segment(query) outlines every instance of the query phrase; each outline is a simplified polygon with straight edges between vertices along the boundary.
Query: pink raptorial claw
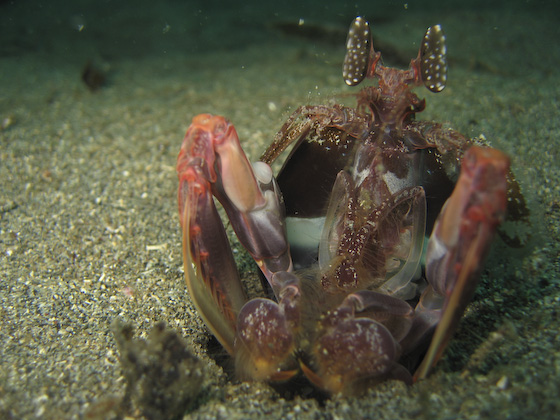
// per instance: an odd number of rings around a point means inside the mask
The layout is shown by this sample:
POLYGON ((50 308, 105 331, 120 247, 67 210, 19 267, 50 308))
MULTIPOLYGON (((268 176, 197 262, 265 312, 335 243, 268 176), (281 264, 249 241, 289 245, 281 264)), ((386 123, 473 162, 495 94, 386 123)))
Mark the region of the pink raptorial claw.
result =
POLYGON ((273 270, 290 270, 291 264, 284 226, 282 202, 271 174, 260 167, 257 178, 240 145, 236 131, 232 124, 223 117, 202 114, 195 117, 185 136, 177 161, 179 214, 183 232, 183 255, 187 285, 194 303, 206 323, 227 351, 233 355, 236 317, 247 299, 239 278, 224 228, 215 206, 213 196, 217 197, 225 209, 240 240, 257 261, 265 274, 270 280, 273 270), (261 236, 264 231, 268 236, 261 236))
POLYGON ((507 176, 509 169, 509 160, 506 155, 496 149, 473 146, 465 153, 460 177, 453 193, 444 206, 436 224, 429 242, 426 258, 426 274, 430 284, 420 302, 426 307, 434 306, 430 300, 439 301, 444 298, 441 317, 426 356, 415 374, 415 380, 425 378, 432 366, 439 360, 463 313, 475 290, 482 265, 497 227, 504 218, 507 204, 507 176))
POLYGON ((202 114, 195 117, 185 136, 177 162, 177 171, 179 179, 178 199, 180 220, 183 233, 183 257, 186 282, 194 304, 208 326, 227 351, 233 354, 235 315, 247 300, 239 278, 224 228, 221 222, 212 197, 212 186, 218 177, 215 171, 216 157, 214 143, 216 139, 222 140, 226 137, 234 141, 236 137, 235 130, 231 131, 225 118, 202 114))

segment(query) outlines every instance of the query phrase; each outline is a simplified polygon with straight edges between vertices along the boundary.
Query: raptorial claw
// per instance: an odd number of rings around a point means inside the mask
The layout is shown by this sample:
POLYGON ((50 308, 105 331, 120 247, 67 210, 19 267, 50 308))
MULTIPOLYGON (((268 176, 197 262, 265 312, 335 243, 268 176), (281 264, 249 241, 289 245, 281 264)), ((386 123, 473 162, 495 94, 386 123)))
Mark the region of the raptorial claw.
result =
POLYGON ((212 198, 212 189, 219 176, 216 172, 216 159, 215 142, 236 140, 235 133, 225 119, 212 116, 208 114, 202 114, 195 117, 185 136, 177 162, 177 171, 179 179, 178 199, 180 219, 183 232, 183 258, 187 285, 194 304, 208 326, 227 351, 233 354, 236 315, 247 300, 241 285, 226 234, 212 198))
POLYGON ((465 308, 474 293, 483 261, 486 255, 497 227, 504 218, 507 204, 507 176, 509 169, 509 160, 506 155, 496 149, 473 146, 466 153, 463 160, 461 174, 454 191, 444 206, 436 224, 429 242, 426 258, 426 274, 431 283, 421 300, 427 307, 431 306, 427 297, 430 293, 436 301, 444 298, 441 316, 428 351, 421 365, 415 373, 415 380, 424 378, 440 357, 456 327, 465 308))
POLYGON ((178 195, 180 218, 183 231, 183 251, 186 281, 194 303, 206 323, 227 351, 233 354, 237 315, 247 299, 239 278, 224 228, 214 204, 213 196, 217 197, 225 209, 240 240, 251 253, 269 279, 274 271, 291 269, 291 262, 284 231, 283 208, 271 174, 259 165, 256 176, 241 147, 234 126, 223 117, 202 114, 195 117, 185 136, 177 162, 179 185, 178 195), (265 241, 262 234, 268 232, 265 241))

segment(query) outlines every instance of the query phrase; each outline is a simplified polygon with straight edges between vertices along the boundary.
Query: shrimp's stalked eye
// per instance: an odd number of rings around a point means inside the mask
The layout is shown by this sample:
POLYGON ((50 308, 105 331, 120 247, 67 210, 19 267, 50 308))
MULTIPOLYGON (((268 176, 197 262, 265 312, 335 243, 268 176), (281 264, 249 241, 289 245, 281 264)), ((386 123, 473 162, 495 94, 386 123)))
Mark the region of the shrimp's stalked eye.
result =
POLYGON ((436 25, 428 28, 424 36, 421 47, 421 70, 422 80, 425 86, 432 92, 440 92, 445 88, 447 76, 447 64, 446 53, 445 36, 440 25, 436 25))
POLYGON ((343 65, 343 77, 347 85, 352 86, 358 85, 367 75, 369 59, 371 50, 370 45, 370 28, 368 22, 361 17, 357 17, 350 27, 347 39, 346 49, 347 50, 343 65))

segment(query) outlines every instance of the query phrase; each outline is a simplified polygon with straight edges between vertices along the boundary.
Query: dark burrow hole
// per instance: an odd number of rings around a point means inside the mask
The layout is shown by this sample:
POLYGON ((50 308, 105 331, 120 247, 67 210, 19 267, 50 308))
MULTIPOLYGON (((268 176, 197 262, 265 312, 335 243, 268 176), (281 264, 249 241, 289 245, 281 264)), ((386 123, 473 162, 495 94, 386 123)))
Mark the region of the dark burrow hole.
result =
POLYGON ((221 345, 214 335, 210 335, 207 344, 206 348, 208 356, 213 359, 216 364, 222 368, 227 376, 228 381, 235 381, 235 370, 234 361, 221 345))
MULTIPOLYGON (((314 386, 300 373, 293 378, 287 381, 281 382, 270 382, 267 384, 276 391, 280 397, 288 400, 292 400, 297 396, 308 399, 315 399, 322 407, 330 396, 328 394, 314 386)), ((210 336, 208 340, 206 349, 209 357, 213 359, 217 365, 221 367, 227 376, 227 380, 233 383, 239 383, 239 379, 235 376, 235 367, 233 358, 225 351, 219 342, 214 336, 210 336)))

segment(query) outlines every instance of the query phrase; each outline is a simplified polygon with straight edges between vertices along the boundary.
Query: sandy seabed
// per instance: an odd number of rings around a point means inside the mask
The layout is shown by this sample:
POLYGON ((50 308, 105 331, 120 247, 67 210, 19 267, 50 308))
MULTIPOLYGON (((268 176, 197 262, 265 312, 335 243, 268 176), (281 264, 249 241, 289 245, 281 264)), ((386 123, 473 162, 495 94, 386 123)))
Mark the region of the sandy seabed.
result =
MULTIPOLYGON (((0 412, 1 418, 81 418, 142 417, 142 405, 137 400, 121 412, 128 374, 123 373, 114 332, 116 319, 133 326, 137 337, 153 337, 152 328, 160 322, 177 332, 196 361, 193 369, 201 391, 186 409, 185 418, 388 418, 470 418, 547 419, 559 415, 560 365, 560 268, 559 61, 556 15, 543 12, 484 10, 437 16, 412 11, 375 27, 379 36, 411 59, 426 26, 440 22, 447 32, 450 52, 449 86, 439 95, 427 93, 427 110, 417 118, 446 122, 472 137, 483 134, 492 145, 508 153, 533 213, 533 238, 529 246, 517 251, 496 243, 475 297, 443 361, 430 378, 409 388, 398 382, 384 383, 360 398, 286 398, 266 384, 235 381, 225 363, 216 364, 216 346, 191 304, 184 282, 176 197, 175 160, 186 128, 194 114, 209 112, 227 116, 236 126, 247 153, 254 161, 296 106, 336 100, 351 104, 354 99, 337 95, 357 90, 344 87, 340 72, 344 46, 282 36, 241 48, 114 57, 65 53, 65 49, 4 54, 0 63, 0 412), (108 75, 108 84, 92 94, 79 78, 86 59, 93 58, 108 75)), ((254 267, 249 266, 243 277, 257 276, 254 267)))

